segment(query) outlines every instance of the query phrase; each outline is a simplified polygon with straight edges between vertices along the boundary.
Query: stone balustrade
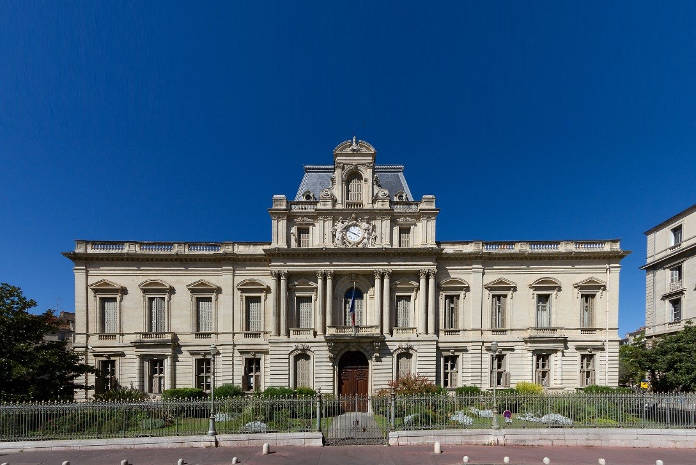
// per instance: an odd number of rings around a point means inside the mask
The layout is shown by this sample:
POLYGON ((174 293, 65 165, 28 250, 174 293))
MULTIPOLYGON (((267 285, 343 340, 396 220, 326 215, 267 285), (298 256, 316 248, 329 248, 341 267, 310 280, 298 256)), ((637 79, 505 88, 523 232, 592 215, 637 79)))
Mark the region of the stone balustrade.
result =
POLYGON ((175 337, 175 333, 171 332, 138 332, 135 339, 134 343, 172 343, 175 337))
POLYGON ((290 207, 291 211, 315 211, 317 206, 317 201, 296 201, 290 203, 290 207))
POLYGON ((314 334, 314 329, 310 328, 290 328, 290 337, 310 337, 310 338, 314 337, 315 333, 314 334))
POLYGON ((380 331, 379 326, 373 325, 367 326, 331 326, 327 327, 327 335, 378 335, 380 331))
POLYGON ((393 330, 393 335, 415 335, 417 330, 415 327, 394 327, 393 330))

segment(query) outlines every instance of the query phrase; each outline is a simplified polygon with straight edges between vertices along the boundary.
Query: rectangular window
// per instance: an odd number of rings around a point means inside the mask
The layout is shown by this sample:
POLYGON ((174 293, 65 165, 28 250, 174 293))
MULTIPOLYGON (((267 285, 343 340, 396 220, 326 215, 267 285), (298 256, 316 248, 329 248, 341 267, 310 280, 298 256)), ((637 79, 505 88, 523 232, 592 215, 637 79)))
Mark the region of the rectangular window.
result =
POLYGON ((117 327, 117 298, 100 298, 101 312, 101 332, 106 333, 114 333, 118 332, 117 327))
POLYGON ((261 358, 245 358, 244 368, 243 389, 246 391, 259 391, 261 388, 261 358))
POLYGON ((676 298, 678 299, 673 299, 669 301, 670 311, 670 322, 681 322, 681 298, 676 298))
POLYGON ((493 329, 505 329, 505 311, 507 296, 500 294, 492 296, 492 304, 491 327, 493 329))
POLYGON ((196 299, 198 332, 213 332, 213 318, 212 297, 200 297, 196 299))
POLYGON ((245 331, 261 331, 261 296, 247 296, 245 299, 245 331))
POLYGON ((308 354, 304 353, 305 354, 299 354, 295 356, 295 388, 302 387, 312 387, 311 372, 311 364, 310 366, 311 359, 308 354))
POLYGON ((682 226, 680 225, 673 228, 671 230, 671 235, 672 245, 675 246, 680 245, 682 241, 682 226))
POLYGON ((397 355, 397 379, 409 376, 411 374, 412 364, 412 354, 409 352, 404 352, 397 355))
POLYGON ((400 227, 399 230, 399 247, 410 247, 410 243, 411 229, 410 227, 400 227))
POLYGON ((296 323, 298 328, 312 328, 312 316, 313 312, 312 297, 310 296, 296 296, 296 323))
POLYGON ((594 300, 595 296, 592 294, 583 294, 581 297, 581 327, 586 328, 591 328, 593 325, 593 320, 594 300))
POLYGON ((446 295, 445 298, 444 327, 444 329, 458 329, 458 319, 459 297, 458 295, 446 295))
POLYGON ((195 360, 196 378, 196 387, 206 392, 210 392, 211 386, 211 359, 204 358, 195 360))
POLYGON ((297 228, 297 246, 305 248, 310 247, 310 239, 309 228, 305 227, 297 228))
POLYGON ((396 295, 396 307, 397 311, 396 316, 396 327, 410 327, 411 303, 411 296, 407 295, 396 295))
POLYGON ((491 357, 491 370, 490 377, 491 387, 505 387, 509 386, 509 375, 506 369, 506 354, 496 354, 491 357))
POLYGON ((113 390, 117 388, 116 367, 116 360, 101 360, 98 365, 97 382, 96 391, 101 393, 113 390))
POLYGON ((677 265, 677 266, 670 268, 669 273, 670 271, 670 283, 681 282, 682 278, 682 267, 681 265, 677 265))
POLYGON ((165 297, 151 297, 148 299, 149 307, 149 325, 150 323, 149 332, 162 332, 166 331, 165 318, 165 297))
POLYGON ((594 354, 581 354, 581 365, 580 369, 581 373, 581 384, 583 387, 593 385, 595 384, 595 375, 594 354))
POLYGON ((149 361, 148 393, 157 394, 161 394, 165 388, 164 377, 164 359, 153 359, 149 361))
POLYGON ((539 354, 536 356, 535 375, 535 382, 540 385, 546 387, 550 386, 550 364, 549 360, 550 356, 547 354, 539 354))
POLYGON ((537 308, 536 327, 541 328, 546 328, 551 327, 551 311, 550 307, 551 301, 549 294, 541 294, 537 296, 537 308))
POLYGON ((443 387, 450 388, 457 387, 458 383, 458 356, 452 355, 447 356, 443 357, 443 387))

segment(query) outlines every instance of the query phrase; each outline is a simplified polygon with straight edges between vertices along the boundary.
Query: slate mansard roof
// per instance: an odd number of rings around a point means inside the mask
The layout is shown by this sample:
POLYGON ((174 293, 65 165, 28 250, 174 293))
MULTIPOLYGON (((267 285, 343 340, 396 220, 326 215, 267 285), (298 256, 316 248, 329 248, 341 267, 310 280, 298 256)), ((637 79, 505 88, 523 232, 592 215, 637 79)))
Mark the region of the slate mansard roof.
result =
MULTIPOLYGON (((333 165, 307 165, 303 167, 305 171, 294 200, 299 201, 304 200, 303 195, 306 191, 310 191, 317 200, 322 189, 327 188, 331 186, 331 177, 335 171, 333 165)), ((378 178, 380 186, 388 190, 391 199, 399 192, 403 191, 406 195, 409 202, 414 200, 411 194, 410 190, 403 174, 404 165, 375 165, 375 173, 378 178)))

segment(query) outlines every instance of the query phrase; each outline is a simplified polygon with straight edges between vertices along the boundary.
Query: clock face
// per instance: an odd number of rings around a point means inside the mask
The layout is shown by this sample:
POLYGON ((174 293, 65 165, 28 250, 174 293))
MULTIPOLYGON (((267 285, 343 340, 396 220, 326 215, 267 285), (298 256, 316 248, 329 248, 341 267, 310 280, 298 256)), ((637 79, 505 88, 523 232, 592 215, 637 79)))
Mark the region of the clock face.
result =
POLYGON ((352 242, 356 242, 360 241, 363 237, 363 231, 361 227, 357 225, 353 225, 346 229, 345 235, 348 240, 352 242))

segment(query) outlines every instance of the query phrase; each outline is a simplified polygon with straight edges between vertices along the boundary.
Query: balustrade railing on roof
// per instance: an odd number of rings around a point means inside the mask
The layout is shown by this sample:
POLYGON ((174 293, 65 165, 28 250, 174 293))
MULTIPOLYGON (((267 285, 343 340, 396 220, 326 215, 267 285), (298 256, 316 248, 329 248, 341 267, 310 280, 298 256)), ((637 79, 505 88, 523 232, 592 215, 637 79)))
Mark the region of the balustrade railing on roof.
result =
POLYGON ((576 249, 585 250, 603 250, 605 247, 605 242, 601 241, 578 241, 574 243, 576 249))
POLYGON ((106 251, 124 251, 124 243, 118 242, 91 242, 91 250, 106 251))
POLYGON ((529 245, 530 250, 558 250, 559 248, 560 243, 558 242, 530 242, 529 245))
POLYGON ((202 244, 195 243, 191 244, 187 244, 188 251, 195 252, 219 252, 221 249, 221 245, 212 243, 206 244, 202 244))
POLYGON ((173 243, 140 243, 140 251, 161 252, 171 252, 173 249, 173 243))
POLYGON ((317 203, 316 201, 295 201, 290 204, 291 210, 294 211, 315 211, 317 203))
POLYGON ((392 205, 393 210, 396 212, 417 212, 419 207, 418 202, 394 202, 392 205))
POLYGON ((495 242, 488 243, 484 243, 484 250, 489 251, 510 251, 515 250, 515 243, 495 242))

